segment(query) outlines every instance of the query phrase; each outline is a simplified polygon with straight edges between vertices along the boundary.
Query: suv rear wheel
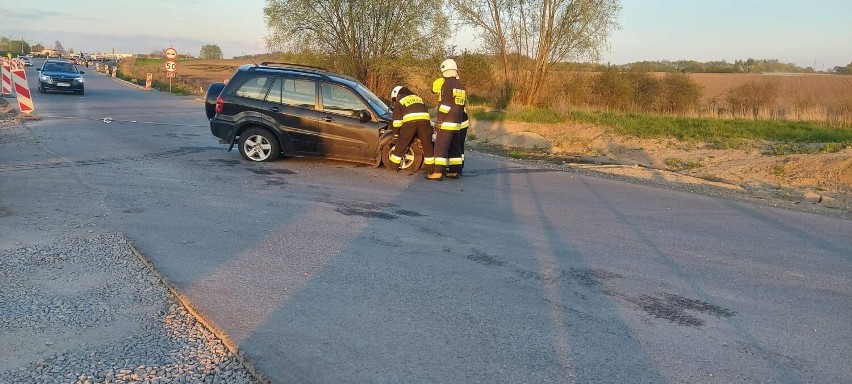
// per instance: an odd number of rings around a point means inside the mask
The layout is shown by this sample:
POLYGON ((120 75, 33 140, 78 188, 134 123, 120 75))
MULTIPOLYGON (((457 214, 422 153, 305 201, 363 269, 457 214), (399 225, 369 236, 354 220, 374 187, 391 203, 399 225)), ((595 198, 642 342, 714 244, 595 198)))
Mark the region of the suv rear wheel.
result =
POLYGON ((239 150, 242 156, 249 161, 258 162, 266 162, 278 160, 280 153, 280 147, 276 137, 267 130, 259 128, 250 128, 240 135, 239 142, 239 150))

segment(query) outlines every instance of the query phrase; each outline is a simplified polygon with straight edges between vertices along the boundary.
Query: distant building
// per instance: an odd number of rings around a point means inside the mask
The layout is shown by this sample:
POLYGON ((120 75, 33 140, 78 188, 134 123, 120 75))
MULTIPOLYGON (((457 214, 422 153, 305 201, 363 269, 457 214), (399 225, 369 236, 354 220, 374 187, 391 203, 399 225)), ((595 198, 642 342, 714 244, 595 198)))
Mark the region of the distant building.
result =
POLYGON ((134 57, 134 55, 129 53, 96 53, 91 55, 91 58, 94 60, 108 59, 116 60, 124 58, 134 57))
POLYGON ((58 57, 58 56, 57 52, 53 49, 46 49, 42 49, 37 51, 38 50, 33 50, 31 54, 36 55, 47 57, 58 57))

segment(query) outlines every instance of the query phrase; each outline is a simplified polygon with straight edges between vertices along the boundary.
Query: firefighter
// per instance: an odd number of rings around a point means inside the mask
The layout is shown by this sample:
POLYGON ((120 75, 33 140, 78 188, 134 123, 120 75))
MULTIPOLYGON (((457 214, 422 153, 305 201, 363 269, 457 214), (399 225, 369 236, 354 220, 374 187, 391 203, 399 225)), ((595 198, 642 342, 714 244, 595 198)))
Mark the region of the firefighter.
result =
POLYGON ((439 104, 436 121, 436 127, 437 131, 435 143, 435 163, 431 173, 426 176, 428 180, 443 180, 445 174, 450 177, 458 178, 458 167, 454 167, 455 172, 447 172, 449 161, 449 153, 453 138, 461 128, 464 119, 466 99, 466 95, 464 87, 458 78, 458 69, 456 63, 453 59, 446 59, 441 63, 440 68, 443 78, 439 96, 439 104))
POLYGON ((424 164, 427 169, 433 166, 435 162, 432 138, 432 130, 429 113, 422 99, 407 88, 402 86, 396 86, 391 92, 391 100, 393 104, 393 129, 399 134, 393 151, 389 156, 389 160, 397 166, 397 170, 401 169, 403 157, 416 134, 419 139, 423 148, 424 164))
MULTIPOLYGON (((469 126, 469 118, 465 109, 459 131, 454 132, 448 152, 448 170, 445 177, 457 179, 461 176, 464 165, 464 149, 467 133, 467 129, 469 126)), ((441 101, 440 97, 441 90, 445 79, 442 77, 433 81, 432 86, 432 92, 438 95, 438 104, 440 105, 441 101)))

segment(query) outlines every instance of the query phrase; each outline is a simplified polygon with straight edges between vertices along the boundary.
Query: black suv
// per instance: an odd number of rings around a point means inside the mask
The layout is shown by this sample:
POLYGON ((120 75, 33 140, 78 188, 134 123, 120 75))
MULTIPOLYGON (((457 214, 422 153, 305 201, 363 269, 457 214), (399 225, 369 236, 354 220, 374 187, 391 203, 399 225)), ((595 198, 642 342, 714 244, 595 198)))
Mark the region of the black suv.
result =
MULTIPOLYGON (((242 65, 227 83, 214 83, 208 88, 205 105, 211 131, 221 144, 230 144, 229 152, 236 143, 243 158, 254 162, 274 161, 282 155, 315 156, 358 162, 378 166, 383 163, 389 169, 397 169, 388 159, 396 141, 391 124, 391 114, 388 106, 366 87, 355 79, 319 68, 290 64, 265 62, 258 65, 242 65)), ((402 168, 412 171, 419 169, 424 158, 420 142, 416 140, 410 146, 402 163, 402 168)))

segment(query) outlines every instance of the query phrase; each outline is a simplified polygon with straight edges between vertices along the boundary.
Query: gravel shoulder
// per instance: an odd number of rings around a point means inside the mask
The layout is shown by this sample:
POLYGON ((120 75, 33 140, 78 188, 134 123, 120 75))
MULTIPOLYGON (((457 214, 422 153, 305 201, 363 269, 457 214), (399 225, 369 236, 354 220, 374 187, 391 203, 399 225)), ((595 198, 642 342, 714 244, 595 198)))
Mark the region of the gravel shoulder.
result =
POLYGON ((90 383, 113 382, 250 383, 258 382, 226 344, 193 316, 142 259, 132 252, 130 242, 119 233, 101 233, 83 237, 61 237, 49 244, 30 246, 22 244, 17 248, 0 252, 0 341, 0 383, 90 383))

